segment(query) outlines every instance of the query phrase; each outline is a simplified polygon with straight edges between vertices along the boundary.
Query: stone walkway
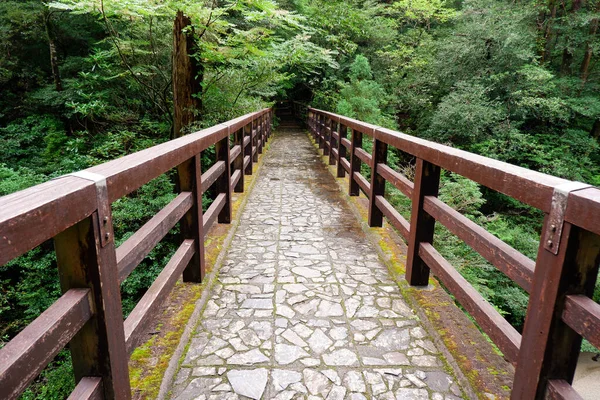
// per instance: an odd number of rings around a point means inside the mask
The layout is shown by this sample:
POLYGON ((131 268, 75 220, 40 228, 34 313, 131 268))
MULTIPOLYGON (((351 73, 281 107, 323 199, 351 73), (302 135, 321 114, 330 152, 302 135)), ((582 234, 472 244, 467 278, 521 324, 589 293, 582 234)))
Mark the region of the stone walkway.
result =
POLYGON ((462 398, 462 393, 441 356, 405 300, 346 204, 334 180, 320 160, 305 132, 298 130, 279 131, 272 142, 254 189, 251 194, 218 279, 194 333, 172 389, 172 399, 184 400, 233 399, 428 399, 437 400, 462 398))

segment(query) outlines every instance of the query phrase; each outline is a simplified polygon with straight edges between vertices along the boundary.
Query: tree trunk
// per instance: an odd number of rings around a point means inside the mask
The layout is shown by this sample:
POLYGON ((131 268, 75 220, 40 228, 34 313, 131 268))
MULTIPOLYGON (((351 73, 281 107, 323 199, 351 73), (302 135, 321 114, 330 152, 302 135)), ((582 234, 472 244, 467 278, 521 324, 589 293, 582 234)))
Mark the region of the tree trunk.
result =
POLYGON ((589 68, 593 54, 593 49, 591 44, 598 30, 599 22, 598 18, 596 18, 591 21, 590 32, 589 30, 590 37, 586 44, 586 49, 580 70, 581 74, 582 84, 582 88, 586 82, 589 75, 589 68))
POLYGON ((174 114, 173 137, 178 137, 183 136, 185 128, 197 119, 202 105, 199 97, 202 91, 201 83, 203 76, 203 70, 199 64, 194 60, 192 56, 196 50, 193 28, 189 17, 178 11, 174 23, 173 38, 174 36, 173 51, 173 94, 174 114))
POLYGON ((60 75, 56 45, 56 36, 54 28, 52 21, 52 12, 44 12, 44 18, 45 28, 47 36, 49 47, 50 61, 52 74, 55 85, 56 90, 60 92, 63 90, 62 81, 60 75))
POLYGON ((557 9, 557 5, 556 0, 550 0, 548 5, 550 9, 550 17, 546 23, 544 35, 544 49, 541 62, 543 63, 548 61, 550 58, 552 50, 552 36, 553 34, 552 29, 552 25, 556 17, 557 9))
POLYGON ((598 141, 600 141, 600 119, 596 119, 591 130, 590 135, 598 141))
MULTIPOLYGON (((573 54, 570 49, 566 46, 563 51, 562 61, 561 68, 561 72, 562 76, 571 74, 571 66, 573 58, 573 54)), ((573 0, 572 6, 570 12, 571 16, 568 18, 573 18, 573 15, 579 11, 582 5, 582 0, 573 0)), ((569 38, 566 38, 568 43, 569 38)))

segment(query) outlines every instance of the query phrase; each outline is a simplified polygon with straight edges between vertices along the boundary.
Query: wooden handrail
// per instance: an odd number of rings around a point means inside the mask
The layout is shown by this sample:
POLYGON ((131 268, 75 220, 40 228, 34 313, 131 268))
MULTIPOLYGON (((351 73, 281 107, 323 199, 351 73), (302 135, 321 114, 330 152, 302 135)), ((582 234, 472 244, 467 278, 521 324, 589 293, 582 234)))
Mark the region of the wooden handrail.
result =
POLYGON ((153 313, 170 292, 181 275, 185 281, 200 282, 205 274, 204 238, 214 222, 229 223, 231 216, 231 191, 243 191, 243 177, 252 173, 252 155, 261 152, 271 134, 272 109, 265 109, 227 122, 79 172, 0 198, 0 266, 54 237, 63 296, 0 350, 0 399, 16 399, 57 353, 69 342, 77 384, 70 398, 131 399, 127 364, 128 356, 140 342, 145 327, 153 317, 153 313), (180 194, 116 249, 112 227, 111 203, 173 168, 177 168, 180 194), (181 228, 182 244, 124 323, 119 286, 143 259, 179 221, 181 228), (200 169, 200 153, 214 144, 217 160, 203 175, 200 169), (215 192, 215 199, 204 216, 202 210, 202 194, 210 188, 215 192))
POLYGON ((338 177, 349 175, 349 195, 356 196, 362 190, 369 199, 369 226, 381 226, 384 215, 408 243, 406 278, 411 285, 427 285, 430 269, 473 317, 517 368, 511 399, 541 399, 547 395, 552 398, 579 399, 571 384, 582 337, 600 346, 600 306, 591 299, 600 261, 600 190, 595 188, 488 158, 325 111, 308 107, 307 124, 319 148, 334 154, 338 177), (437 198, 441 168, 451 171, 545 212, 544 226, 536 261, 531 260, 437 198), (531 295, 522 337, 433 247, 434 224, 438 221, 531 295), (386 164, 388 145, 416 157, 415 183, 386 164), (410 222, 400 215, 385 198, 385 182, 389 182, 413 202, 410 222), (371 184, 360 173, 361 162, 371 167, 371 184), (362 149, 363 135, 373 142, 372 156, 362 149), (339 126, 337 135, 330 131, 329 126, 339 126), (346 139, 346 128, 352 131, 352 139, 346 139))

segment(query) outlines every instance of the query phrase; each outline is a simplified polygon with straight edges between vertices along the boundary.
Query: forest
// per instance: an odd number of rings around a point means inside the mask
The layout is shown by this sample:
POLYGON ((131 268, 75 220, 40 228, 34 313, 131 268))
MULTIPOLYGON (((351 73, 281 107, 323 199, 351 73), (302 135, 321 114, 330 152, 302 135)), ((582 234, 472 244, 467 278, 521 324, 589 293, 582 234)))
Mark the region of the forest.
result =
MULTIPOLYGON (((170 139, 288 99, 560 177, 600 186, 600 71, 599 0, 99 0, 0 0, 0 196, 158 144, 170 139), (173 125, 173 36, 175 20, 187 22, 182 32, 193 41, 191 60, 196 72, 194 121, 180 128, 173 125)), ((440 197, 447 203, 532 259, 536 257, 543 215, 529 207, 454 174, 443 173, 440 197)), ((61 295, 51 241, 0 267, 0 348, 61 295)), ((526 293, 446 230, 436 227, 436 247, 518 330, 522 329, 528 298, 526 293)), ((174 197, 174 176, 163 175, 113 205, 115 236, 119 245, 174 197)), ((124 311, 129 313, 177 247, 168 236, 121 285, 124 311)), ((61 399, 73 388, 68 352, 64 351, 22 397, 26 399, 61 399)), ((410 211, 410 202, 390 186, 389 198, 405 217, 410 211)), ((410 178, 413 160, 397 152, 390 161, 410 178)), ((202 161, 208 164, 213 154, 206 150, 202 161)), ((593 296, 600 302, 600 283, 593 296)), ((588 342, 583 350, 594 350, 588 342)))

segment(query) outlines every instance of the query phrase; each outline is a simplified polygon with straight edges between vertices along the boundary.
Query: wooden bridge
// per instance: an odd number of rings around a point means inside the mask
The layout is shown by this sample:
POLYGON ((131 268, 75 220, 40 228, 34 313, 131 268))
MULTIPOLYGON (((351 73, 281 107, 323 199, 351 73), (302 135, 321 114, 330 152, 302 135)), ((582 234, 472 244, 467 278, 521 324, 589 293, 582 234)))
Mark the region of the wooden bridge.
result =
POLYGON ((294 105, 293 114, 308 126, 308 130, 287 125, 272 136, 272 109, 265 109, 113 161, 0 198, 0 266, 53 238, 63 296, 0 350, 0 399, 16 399, 60 350, 69 345, 77 384, 71 399, 130 399, 128 356, 139 345, 159 308, 179 278, 198 283, 205 279, 204 238, 214 222, 226 224, 232 221, 232 192, 244 191, 244 177, 251 174, 260 154, 270 147, 216 283, 193 336, 169 394, 174 398, 346 398, 451 399, 478 396, 443 344, 430 336, 431 327, 415 316, 428 314, 412 306, 379 257, 377 244, 367 239, 337 185, 344 181, 330 176, 309 139, 319 148, 338 178, 347 178, 349 196, 365 195, 369 227, 381 227, 386 219, 406 241, 405 279, 410 287, 427 287, 433 274, 477 322, 515 368, 510 399, 580 399, 571 385, 583 337, 600 348, 600 306, 591 300, 600 260, 600 189, 546 175, 320 110, 294 105), (441 169, 451 171, 543 211, 545 216, 537 260, 532 261, 437 198, 441 169), (434 249, 432 236, 437 221, 531 294, 522 336, 434 249), (113 237, 111 204, 164 173, 177 168, 180 194, 117 249, 113 237), (181 245, 127 319, 123 320, 119 285, 178 222, 181 230, 181 245), (389 146, 416 158, 416 172, 413 182, 386 164, 389 146), (413 201, 410 222, 402 217, 385 198, 386 181, 413 201), (200 167, 200 153, 215 144, 216 163, 203 173, 200 167), (204 214, 201 205, 202 194, 213 186, 217 196, 204 214), (372 154, 362 149, 363 138, 373 141, 372 154), (362 163, 372 168, 370 181, 360 172, 362 163))

